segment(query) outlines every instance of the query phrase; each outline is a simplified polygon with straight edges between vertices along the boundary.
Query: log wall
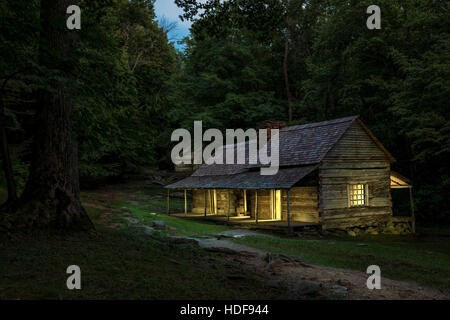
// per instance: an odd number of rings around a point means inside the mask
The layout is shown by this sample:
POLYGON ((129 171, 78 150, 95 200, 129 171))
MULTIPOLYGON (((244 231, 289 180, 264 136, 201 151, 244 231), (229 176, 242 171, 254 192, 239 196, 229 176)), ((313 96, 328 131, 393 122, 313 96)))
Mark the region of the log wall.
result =
MULTIPOLYGON (((290 207, 291 221, 305 222, 320 223, 319 212, 319 203, 318 186, 312 186, 310 187, 295 187, 290 190, 290 207)), ((287 193, 284 189, 282 192, 282 220, 287 220, 287 193)))
MULTIPOLYGON (((257 202, 258 210, 258 220, 268 220, 272 218, 271 207, 271 201, 270 190, 257 190, 258 196, 257 202)), ((255 204, 256 196, 255 198, 256 191, 252 190, 247 190, 247 197, 251 196, 250 197, 250 216, 255 220, 255 204)))
POLYGON ((392 204, 390 192, 390 162, 385 154, 362 128, 359 124, 354 123, 324 159, 319 171, 320 211, 324 229, 371 225, 386 221, 392 214, 392 204), (368 184, 368 202, 365 206, 357 207, 350 207, 348 199, 348 184, 368 184))
MULTIPOLYGON (((290 205, 291 221, 306 222, 318 223, 320 221, 319 214, 318 186, 314 186, 310 187, 295 187, 290 190, 290 205)), ((271 190, 258 190, 258 220, 270 220, 272 217, 271 207, 272 203, 271 198, 271 190)), ((281 190, 281 218, 283 221, 287 221, 287 194, 286 190, 281 190)), ((254 220, 255 216, 255 191, 253 190, 247 192, 247 196, 250 197, 250 215, 254 220)))
MULTIPOLYGON (((228 211, 228 194, 230 194, 230 216, 234 216, 238 214, 238 213, 242 214, 244 210, 243 196, 241 190, 206 190, 207 204, 207 214, 215 213, 222 215, 226 215, 228 211), (213 195, 215 191, 216 197, 216 203, 217 207, 215 209, 215 205, 213 201, 213 195)), ((192 191, 192 213, 199 214, 204 214, 205 199, 204 195, 205 191, 202 189, 198 189, 192 191)))

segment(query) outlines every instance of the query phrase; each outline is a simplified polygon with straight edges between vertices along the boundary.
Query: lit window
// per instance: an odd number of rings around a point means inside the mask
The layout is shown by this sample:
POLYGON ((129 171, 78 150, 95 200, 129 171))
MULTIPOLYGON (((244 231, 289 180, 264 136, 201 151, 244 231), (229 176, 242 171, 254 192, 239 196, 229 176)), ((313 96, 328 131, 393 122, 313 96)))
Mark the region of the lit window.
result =
POLYGON ((363 184, 352 184, 350 185, 349 186, 349 203, 350 207, 367 205, 367 186, 363 184))

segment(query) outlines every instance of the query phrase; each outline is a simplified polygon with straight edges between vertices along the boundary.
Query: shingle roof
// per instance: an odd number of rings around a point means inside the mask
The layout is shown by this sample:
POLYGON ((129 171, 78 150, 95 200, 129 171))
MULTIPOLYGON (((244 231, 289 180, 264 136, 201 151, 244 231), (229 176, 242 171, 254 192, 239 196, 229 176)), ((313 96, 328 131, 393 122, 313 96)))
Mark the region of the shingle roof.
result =
MULTIPOLYGON (((237 188, 246 189, 259 188, 264 189, 289 188, 313 171, 331 149, 340 139, 354 121, 358 121, 374 140, 386 153, 388 157, 393 158, 381 144, 358 119, 357 115, 328 121, 288 127, 280 130, 279 139, 279 163, 280 169, 277 175, 271 176, 260 176, 260 170, 253 171, 262 164, 249 164, 248 155, 248 141, 246 145, 246 164, 221 164, 203 165, 191 176, 181 181, 167 186, 167 188, 213 188, 218 189, 237 188)), ((237 146, 234 144, 235 152, 235 159, 237 146)), ((225 146, 223 151, 225 156, 225 146)))
POLYGON ((329 121, 289 127, 285 128, 280 131, 280 166, 305 165, 319 163, 325 156, 329 150, 333 147, 346 131, 358 116, 353 116, 329 121))
POLYGON ((268 176, 264 176, 260 174, 259 170, 255 171, 248 171, 243 173, 231 175, 211 176, 191 176, 168 186, 165 188, 174 189, 249 189, 289 189, 299 181, 317 168, 317 164, 310 166, 289 168, 281 168, 276 175, 268 176))
MULTIPOLYGON (((289 166, 296 166, 316 164, 320 162, 327 153, 341 137, 357 117, 353 116, 334 120, 289 127, 280 130, 279 139, 279 163, 280 167, 289 166)), ((248 163, 248 152, 246 155, 246 164, 242 165, 234 164, 222 164, 202 165, 192 176, 211 176, 236 174, 246 172, 249 167, 260 167, 260 164, 252 165, 248 163)), ((248 151, 248 142, 247 145, 246 151, 248 151)))

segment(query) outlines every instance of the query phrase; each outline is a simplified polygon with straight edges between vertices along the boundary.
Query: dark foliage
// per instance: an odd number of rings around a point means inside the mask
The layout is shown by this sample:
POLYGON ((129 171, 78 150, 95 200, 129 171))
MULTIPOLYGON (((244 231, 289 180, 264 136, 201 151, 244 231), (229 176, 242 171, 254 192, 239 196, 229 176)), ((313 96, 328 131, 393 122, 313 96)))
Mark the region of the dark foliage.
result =
MULTIPOLYGON (((116 176, 129 172, 135 172, 149 166, 170 167, 170 135, 172 130, 179 127, 191 128, 194 120, 203 120, 204 127, 227 128, 248 128, 263 120, 289 120, 289 107, 292 112, 292 125, 357 114, 398 160, 392 168, 413 180, 416 210, 419 219, 432 222, 448 221, 450 214, 446 201, 450 192, 450 123, 448 117, 450 94, 450 20, 448 0, 381 0, 377 3, 382 9, 382 30, 368 30, 366 26, 366 10, 372 1, 313 0, 309 1, 277 0, 247 0, 209 1, 179 0, 174 1, 186 11, 182 18, 193 21, 190 38, 185 40, 186 49, 179 53, 167 39, 167 30, 157 25, 152 0, 84 0, 79 3, 84 11, 76 62, 76 89, 72 94, 78 107, 73 117, 79 149, 79 164, 82 180, 116 176)), ((5 1, 0 2, 0 81, 8 80, 0 96, 6 108, 1 122, 5 124, 13 165, 13 170, 20 192, 27 179, 30 160, 30 143, 34 133, 36 92, 58 77, 58 73, 42 67, 38 60, 39 34, 39 1, 5 1)))

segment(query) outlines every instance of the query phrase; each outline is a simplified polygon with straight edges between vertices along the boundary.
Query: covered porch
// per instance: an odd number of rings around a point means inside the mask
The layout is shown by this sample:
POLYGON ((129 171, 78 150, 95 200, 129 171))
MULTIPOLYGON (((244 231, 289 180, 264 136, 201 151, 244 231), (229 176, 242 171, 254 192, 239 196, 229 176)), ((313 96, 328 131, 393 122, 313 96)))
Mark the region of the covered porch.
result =
POLYGON ((218 214, 209 214, 205 215, 196 213, 189 212, 187 213, 171 213, 170 215, 179 218, 200 221, 205 221, 213 223, 222 224, 239 227, 239 228, 268 230, 284 232, 289 231, 293 232, 305 229, 305 227, 320 227, 320 223, 307 222, 274 220, 257 220, 249 216, 230 216, 218 214))
POLYGON ((409 204, 410 216, 392 217, 392 220, 398 222, 411 222, 412 232, 415 233, 415 214, 413 196, 412 187, 413 189, 412 181, 409 179, 394 171, 391 171, 390 176, 390 186, 391 190, 405 190, 405 189, 409 191, 409 204))
MULTIPOLYGON (((315 177, 309 181, 308 177, 314 177, 318 165, 301 167, 281 168, 275 176, 264 176, 260 174, 259 170, 241 171, 230 173, 226 172, 222 175, 202 175, 198 172, 191 176, 166 187, 167 191, 167 214, 177 214, 181 217, 212 220, 218 222, 222 222, 252 226, 278 228, 286 228, 291 231, 296 227, 320 224, 318 196, 318 187, 315 177), (184 212, 174 212, 171 208, 171 193, 175 190, 179 196, 183 191, 184 199, 184 212)), ((236 170, 240 168, 233 167, 229 169, 236 170)))
MULTIPOLYGON (((180 207, 173 211, 171 203, 171 188, 167 192, 167 214, 182 218, 207 221, 232 225, 241 225, 239 227, 250 228, 280 230, 282 229, 292 231, 311 226, 320 226, 317 198, 317 187, 297 187, 289 189, 183 189, 184 201, 184 212, 180 212, 180 207)), ((177 196, 182 191, 178 189, 177 196)))

